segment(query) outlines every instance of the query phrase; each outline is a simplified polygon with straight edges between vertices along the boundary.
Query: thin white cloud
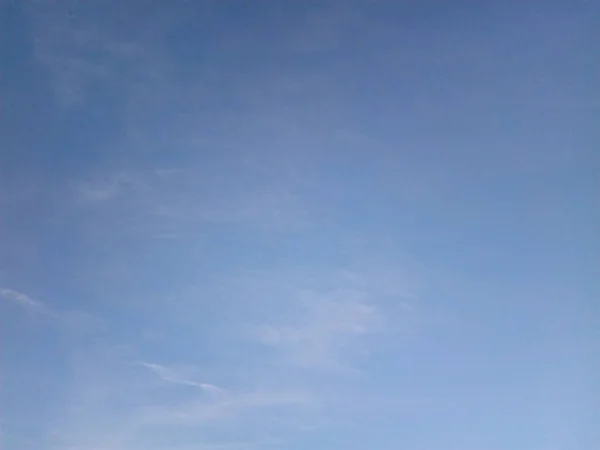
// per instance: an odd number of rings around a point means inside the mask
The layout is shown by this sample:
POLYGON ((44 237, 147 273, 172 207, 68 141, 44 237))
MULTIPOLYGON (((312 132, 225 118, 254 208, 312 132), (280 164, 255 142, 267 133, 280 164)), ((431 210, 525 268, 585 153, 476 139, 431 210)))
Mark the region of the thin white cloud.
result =
POLYGON ((348 369, 344 362, 346 355, 351 352, 360 337, 378 330, 382 328, 382 317, 377 308, 363 299, 355 291, 341 291, 328 296, 316 295, 309 301, 306 316, 298 322, 287 325, 267 325, 258 328, 256 337, 263 344, 279 351, 286 362, 305 368, 332 370, 348 369))
POLYGON ((209 398, 202 396, 194 396, 189 400, 174 406, 156 405, 150 405, 139 415, 138 420, 142 427, 154 424, 161 425, 182 426, 199 425, 213 421, 234 420, 242 415, 267 411, 274 408, 315 405, 314 399, 306 393, 293 391, 275 391, 258 389, 244 392, 236 392, 227 390, 210 383, 200 382, 190 378, 186 371, 154 363, 139 361, 136 365, 146 368, 154 373, 163 381, 177 385, 194 387, 209 395, 209 398))
POLYGON ((32 298, 28 295, 22 292, 16 290, 5 288, 0 288, 0 298, 3 298, 36 315, 46 319, 52 324, 73 331, 83 331, 87 332, 100 330, 104 325, 103 321, 99 318, 86 312, 57 310, 43 302, 32 298))
POLYGON ((182 371, 159 364, 141 361, 136 363, 138 365, 146 368, 150 370, 154 373, 161 379, 169 383, 199 388, 205 392, 214 395, 222 395, 227 393, 227 391, 213 384, 204 382, 199 382, 188 378, 187 374, 182 373, 182 371))
POLYGON ((71 383, 65 408, 60 411, 54 424, 56 448, 82 449, 93 448, 127 450, 169 448, 189 448, 178 441, 178 436, 183 431, 197 435, 197 449, 236 448, 264 448, 264 445, 273 444, 272 433, 293 426, 291 418, 303 414, 316 405, 312 396, 305 392, 289 389, 260 389, 245 383, 246 387, 239 390, 224 390, 208 383, 201 383, 189 376, 194 369, 185 370, 147 362, 124 362, 118 357, 93 354, 76 363, 78 369, 71 383), (165 382, 199 388, 190 390, 185 397, 167 395, 153 383, 149 383, 140 370, 132 370, 137 366, 151 371, 165 382), (217 388, 224 395, 208 396, 202 391, 217 388), (213 431, 218 430, 218 438, 211 433, 206 436, 201 431, 207 426, 213 431), (159 443, 152 440, 156 432, 160 433, 159 443), (231 439, 225 437, 231 430, 231 439), (284 422, 282 416, 291 420, 284 422))
POLYGON ((33 299, 25 293, 11 289, 5 288, 0 288, 0 297, 10 301, 22 307, 33 311, 37 313, 51 314, 51 310, 43 303, 37 300, 33 299))
MULTIPOLYGON (((255 273, 250 278, 257 283, 257 298, 264 299, 267 290, 270 298, 277 299, 289 294, 290 302, 280 303, 282 307, 265 326, 256 329, 255 339, 274 350, 275 358, 258 351, 248 367, 225 365, 211 369, 214 375, 248 369, 246 373, 226 378, 230 381, 225 390, 218 383, 206 382, 192 364, 178 367, 128 357, 117 364, 106 364, 102 356, 87 355, 82 379, 77 381, 70 407, 59 430, 64 434, 56 439, 78 448, 100 448, 126 450, 157 447, 147 441, 157 430, 168 439, 183 430, 217 429, 222 434, 231 430, 236 437, 247 438, 251 448, 272 431, 284 434, 286 430, 295 429, 309 417, 320 423, 322 411, 331 411, 332 399, 338 394, 325 395, 317 377, 304 378, 307 368, 317 374, 324 371, 329 375, 353 369, 352 354, 366 346, 363 338, 384 328, 383 306, 380 300, 382 290, 392 296, 397 290, 390 275, 389 285, 383 287, 375 282, 373 276, 351 272, 319 274, 312 277, 305 273, 279 271, 264 279, 255 273), (273 364, 286 363, 286 370, 274 370, 273 364), (298 305, 304 305, 303 315, 296 314, 298 305), (177 386, 190 386, 189 390, 175 390, 177 386)), ((268 301, 256 307, 261 310, 274 304, 268 301)), ((247 281, 238 287, 249 293, 247 281)), ((207 446, 222 444, 209 438, 207 446)))

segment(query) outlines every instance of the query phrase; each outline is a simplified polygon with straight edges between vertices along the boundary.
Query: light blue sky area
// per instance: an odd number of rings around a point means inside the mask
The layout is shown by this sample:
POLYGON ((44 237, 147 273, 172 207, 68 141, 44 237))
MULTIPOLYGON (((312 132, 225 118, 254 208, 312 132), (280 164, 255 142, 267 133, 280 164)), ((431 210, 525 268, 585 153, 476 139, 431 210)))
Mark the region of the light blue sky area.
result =
POLYGON ((599 450, 600 443, 599 161, 599 81, 600 5, 596 0, 504 1, 286 1, 4 0, 0 1, 0 328, 1 348, 0 439, 5 450, 365 450, 599 450))

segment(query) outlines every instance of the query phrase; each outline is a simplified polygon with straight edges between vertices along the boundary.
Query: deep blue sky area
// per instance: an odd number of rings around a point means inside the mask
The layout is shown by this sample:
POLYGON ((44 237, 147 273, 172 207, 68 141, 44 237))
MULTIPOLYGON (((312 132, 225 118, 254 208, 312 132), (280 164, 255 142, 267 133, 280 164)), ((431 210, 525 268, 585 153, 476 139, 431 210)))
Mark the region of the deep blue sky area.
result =
POLYGON ((508 1, 293 0, 101 1, 0 0, 0 443, 10 450, 359 450, 597 450, 600 446, 600 339, 599 239, 600 3, 594 0, 508 1))

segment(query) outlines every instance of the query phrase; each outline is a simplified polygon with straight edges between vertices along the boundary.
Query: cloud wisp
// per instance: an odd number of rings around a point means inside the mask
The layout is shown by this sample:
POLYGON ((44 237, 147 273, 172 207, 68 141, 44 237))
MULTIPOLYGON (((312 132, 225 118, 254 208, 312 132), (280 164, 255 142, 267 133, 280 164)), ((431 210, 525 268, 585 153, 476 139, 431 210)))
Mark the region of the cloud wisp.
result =
POLYGON ((199 373, 198 367, 186 364, 185 368, 138 360, 125 360, 117 353, 107 353, 103 348, 100 353, 91 352, 75 362, 75 374, 69 385, 69 390, 65 403, 60 405, 54 427, 53 448, 100 448, 125 450, 175 448, 189 448, 179 440, 181 435, 192 436, 198 448, 258 448, 278 437, 279 431, 295 427, 296 419, 310 413, 318 405, 310 392, 283 386, 279 389, 269 386, 262 388, 248 381, 238 386, 226 389, 211 383, 200 382, 193 374, 199 373), (146 375, 161 379, 158 384, 146 375))
POLYGON ((179 370, 159 364, 140 361, 135 364, 151 371, 155 374, 162 380, 168 383, 198 388, 207 393, 213 396, 222 396, 227 394, 227 391, 213 384, 204 382, 200 382, 190 379, 186 374, 179 370))
POLYGON ((125 231, 148 237, 174 237, 186 231, 195 232, 211 229, 216 223, 250 228, 255 230, 284 231, 297 230, 309 224, 309 216, 302 199, 292 188, 284 183, 256 180, 243 188, 231 186, 223 183, 222 177, 209 172, 230 171, 239 177, 250 176, 242 165, 233 164, 215 167, 210 171, 205 168, 153 169, 123 170, 115 169, 75 183, 72 188, 72 200, 75 207, 80 208, 94 218, 94 213, 119 214, 119 221, 113 229, 119 232, 125 231), (199 178, 198 173, 205 173, 199 178))
POLYGON ((43 318, 51 324, 57 326, 66 330, 84 332, 95 331, 102 329, 104 325, 104 321, 98 317, 86 312, 69 310, 58 310, 39 300, 33 298, 25 293, 15 290, 7 288, 0 288, 0 297, 16 305, 25 311, 37 317, 43 318))
POLYGON ((283 363, 306 369, 325 371, 347 371, 351 369, 344 359, 360 345, 360 337, 382 330, 383 320, 378 308, 361 297, 360 293, 349 290, 326 295, 313 294, 306 302, 306 312, 303 318, 290 324, 270 325, 259 326, 256 330, 256 338, 260 343, 272 348, 280 354, 283 363))
POLYGON ((22 292, 16 290, 5 288, 0 288, 0 297, 1 297, 29 311, 39 314, 51 316, 56 316, 56 313, 44 303, 34 299, 22 292))

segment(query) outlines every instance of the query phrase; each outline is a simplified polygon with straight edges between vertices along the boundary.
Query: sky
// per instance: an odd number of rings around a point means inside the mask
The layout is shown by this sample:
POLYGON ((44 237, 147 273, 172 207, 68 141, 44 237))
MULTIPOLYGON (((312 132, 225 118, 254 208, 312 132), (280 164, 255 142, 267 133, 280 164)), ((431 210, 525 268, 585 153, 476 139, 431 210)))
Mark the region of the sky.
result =
POLYGON ((153 0, 0 0, 0 445, 7 450, 597 450, 600 446, 599 168, 599 82, 600 2, 593 0, 305 0, 153 0))

